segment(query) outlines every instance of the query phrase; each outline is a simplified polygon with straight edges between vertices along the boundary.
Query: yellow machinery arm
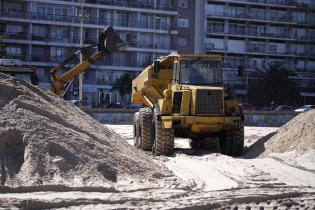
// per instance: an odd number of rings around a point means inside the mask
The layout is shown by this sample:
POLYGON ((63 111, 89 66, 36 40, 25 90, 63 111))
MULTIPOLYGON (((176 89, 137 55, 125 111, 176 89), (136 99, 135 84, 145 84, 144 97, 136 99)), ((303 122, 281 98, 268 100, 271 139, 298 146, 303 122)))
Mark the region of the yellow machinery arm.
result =
POLYGON ((84 72, 88 70, 91 65, 105 56, 117 52, 124 50, 128 47, 127 43, 123 42, 116 33, 111 26, 101 31, 98 44, 89 46, 84 48, 80 49, 69 56, 62 62, 51 70, 52 86, 52 91, 60 96, 64 96, 68 88, 75 77, 84 72), (64 69, 65 65, 75 58, 75 57, 82 53, 83 61, 64 73, 60 75, 57 74, 60 70, 64 69), (89 57, 87 51, 89 49, 93 48, 98 46, 98 52, 89 57))

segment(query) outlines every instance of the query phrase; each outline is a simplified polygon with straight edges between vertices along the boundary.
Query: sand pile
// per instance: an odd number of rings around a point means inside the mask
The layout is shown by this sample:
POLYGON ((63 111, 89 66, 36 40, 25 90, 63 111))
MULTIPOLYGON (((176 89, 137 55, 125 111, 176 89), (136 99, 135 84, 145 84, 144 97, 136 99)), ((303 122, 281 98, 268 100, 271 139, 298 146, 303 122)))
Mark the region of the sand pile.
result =
POLYGON ((117 134, 97 122, 78 108, 69 104, 49 91, 37 88, 21 80, 0 74, 0 185, 14 186, 60 184, 68 186, 107 186, 122 180, 141 180, 159 178, 171 175, 166 169, 156 163, 141 151, 136 150, 132 147, 117 134))
POLYGON ((305 113, 302 113, 297 116, 280 128, 275 135, 274 135, 264 143, 265 150, 260 156, 262 157, 268 154, 273 153, 282 153, 291 151, 295 151, 299 154, 304 154, 309 151, 315 149, 315 110, 312 110, 305 113))

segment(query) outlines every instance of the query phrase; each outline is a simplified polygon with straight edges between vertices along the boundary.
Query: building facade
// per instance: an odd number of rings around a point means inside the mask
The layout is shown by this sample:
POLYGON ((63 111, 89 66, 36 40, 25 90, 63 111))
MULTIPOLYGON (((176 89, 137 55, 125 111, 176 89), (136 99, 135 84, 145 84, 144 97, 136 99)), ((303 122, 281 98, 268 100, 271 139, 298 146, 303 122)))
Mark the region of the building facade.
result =
MULTIPOLYGON (((1 57, 21 59, 25 65, 30 65, 37 68, 41 86, 50 87, 50 78, 49 71, 68 55, 80 47, 80 21, 83 17, 83 35, 84 45, 94 44, 98 38, 99 31, 107 25, 112 25, 122 39, 129 43, 130 47, 125 51, 107 57, 93 65, 91 69, 85 73, 83 90, 85 99, 94 106, 103 105, 109 103, 120 103, 122 99, 117 91, 111 90, 112 86, 119 77, 127 72, 134 76, 138 75, 154 59, 162 55, 166 55, 174 51, 181 53, 217 53, 225 55, 224 78, 226 82, 231 84, 240 98, 246 100, 247 86, 253 72, 263 71, 273 64, 277 64, 297 74, 291 78, 295 80, 306 103, 310 102, 315 103, 315 1, 311 0, 132 0, 85 0, 84 13, 80 12, 82 0, 0 0, 0 23, 1 41, 5 46, 5 51, 1 52, 1 57), (245 80, 239 81, 236 75, 236 70, 239 65, 244 66, 247 76, 245 80)), ((73 100, 78 97, 77 85, 73 85, 70 96, 73 100)), ((127 101, 131 99, 128 95, 127 101)))
POLYGON ((311 0, 209 0, 203 2, 206 9, 206 14, 204 26, 204 52, 209 53, 219 53, 225 55, 225 80, 233 82, 239 95, 246 95, 246 89, 241 83, 237 82, 235 73, 230 69, 236 69, 240 65, 244 66, 249 79, 251 79, 251 73, 257 71, 265 71, 270 65, 275 64, 279 65, 297 74, 291 78, 297 82, 301 95, 305 98, 305 103, 314 102, 315 96, 315 1, 311 0))
MULTIPOLYGON (((138 75, 155 58, 169 53, 175 49, 175 38, 178 32, 176 28, 178 13, 176 9, 177 2, 173 0, 139 0, 135 1, 121 0, 85 0, 83 14, 81 14, 81 0, 0 0, 0 20, 1 42, 5 47, 5 51, 1 52, 1 57, 21 59, 24 65, 29 65, 37 68, 41 86, 50 87, 50 69, 55 66, 67 56, 80 47, 80 22, 83 17, 83 42, 84 46, 97 43, 99 32, 108 25, 112 25, 121 38, 131 46, 125 51, 107 57, 92 65, 92 68, 85 73, 83 89, 84 99, 94 106, 110 103, 121 103, 120 94, 116 91, 111 90, 113 84, 123 73, 129 73, 133 76, 138 75)), ((70 98, 75 99, 78 95, 78 90, 74 88, 71 92, 70 98)), ((73 67, 74 63, 67 66, 67 68, 73 67)))

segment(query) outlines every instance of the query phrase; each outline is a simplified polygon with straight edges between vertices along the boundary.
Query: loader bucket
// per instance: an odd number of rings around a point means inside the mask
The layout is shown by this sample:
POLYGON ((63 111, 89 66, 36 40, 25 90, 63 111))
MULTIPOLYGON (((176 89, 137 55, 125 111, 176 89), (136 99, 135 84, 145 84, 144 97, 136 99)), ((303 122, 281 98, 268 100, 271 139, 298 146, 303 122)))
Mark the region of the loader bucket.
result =
POLYGON ((103 51, 107 51, 110 53, 114 53, 120 51, 122 51, 128 48, 128 44, 122 40, 120 38, 114 30, 112 26, 110 26, 100 32, 98 43, 98 50, 99 52, 103 51))

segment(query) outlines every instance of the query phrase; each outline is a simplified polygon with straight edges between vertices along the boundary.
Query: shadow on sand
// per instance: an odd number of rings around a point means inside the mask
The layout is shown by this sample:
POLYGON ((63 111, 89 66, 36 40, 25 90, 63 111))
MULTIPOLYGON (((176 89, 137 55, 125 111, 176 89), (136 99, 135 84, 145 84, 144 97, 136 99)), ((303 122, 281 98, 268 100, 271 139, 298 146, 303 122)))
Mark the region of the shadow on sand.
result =
POLYGON ((275 135, 278 132, 273 132, 269 134, 263 137, 262 137, 249 147, 246 149, 242 157, 242 158, 246 159, 250 159, 259 157, 265 150, 265 146, 264 143, 268 141, 271 137, 275 135))
MULTIPOLYGON (((273 132, 263 137, 262 137, 249 147, 246 147, 245 146, 243 155, 238 157, 239 158, 247 159, 251 159, 259 157, 265 150, 265 145, 264 145, 270 138, 274 136, 277 132, 273 132)), ((217 150, 214 148, 210 150, 198 150, 187 148, 175 148, 175 153, 172 155, 170 156, 176 156, 176 154, 184 154, 192 156, 200 156, 209 154, 214 153, 219 153, 219 150, 217 150)))

